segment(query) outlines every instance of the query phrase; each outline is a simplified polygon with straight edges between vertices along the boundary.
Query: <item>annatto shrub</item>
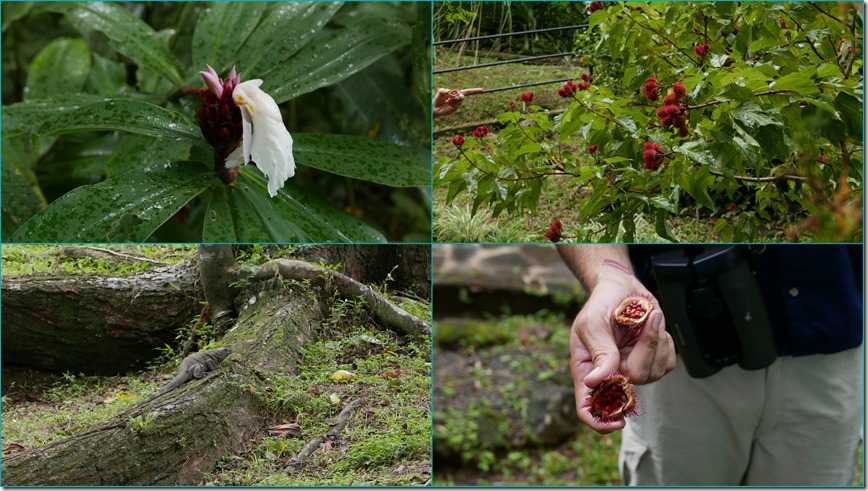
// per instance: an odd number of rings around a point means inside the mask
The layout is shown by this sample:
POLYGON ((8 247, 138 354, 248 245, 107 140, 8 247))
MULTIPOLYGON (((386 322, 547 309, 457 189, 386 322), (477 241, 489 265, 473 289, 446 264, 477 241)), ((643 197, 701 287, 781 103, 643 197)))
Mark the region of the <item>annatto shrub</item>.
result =
POLYGON ((590 10, 589 30, 599 39, 589 65, 595 83, 577 73, 581 83, 568 82, 557 91, 561 105, 549 108, 529 104, 531 97, 521 96, 522 105, 499 115, 495 141, 439 156, 435 165, 435 185, 446 188, 446 203, 465 192, 473 198, 473 210, 486 205, 495 217, 501 213, 518 214, 536 210, 543 193, 568 188, 563 200, 583 222, 574 224, 562 217, 576 241, 633 241, 640 218, 664 239, 678 240, 670 225, 681 217, 700 221, 712 240, 733 241, 778 240, 852 241, 862 237, 863 95, 862 10, 847 3, 653 2, 641 6, 609 1, 590 10), (567 185, 550 186, 558 179, 569 179, 567 185), (550 109, 564 109, 563 114, 549 114, 550 109), (583 151, 593 146, 606 152, 583 151))

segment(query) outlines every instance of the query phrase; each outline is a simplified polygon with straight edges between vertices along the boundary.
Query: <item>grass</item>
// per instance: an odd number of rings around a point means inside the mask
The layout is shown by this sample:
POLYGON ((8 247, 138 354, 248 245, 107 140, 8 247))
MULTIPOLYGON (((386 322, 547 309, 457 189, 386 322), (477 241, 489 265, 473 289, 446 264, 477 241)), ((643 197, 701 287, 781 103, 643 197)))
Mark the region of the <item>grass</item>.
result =
MULTIPOLYGON (((161 266, 153 263, 134 261, 125 261, 117 262, 93 258, 75 258, 59 253, 63 245, 43 245, 29 244, 25 245, 3 244, 2 249, 2 276, 10 276, 39 273, 50 273, 63 272, 72 274, 85 273, 106 273, 123 275, 146 271, 161 266)), ((91 246, 83 245, 77 247, 102 249, 169 264, 174 264, 193 257, 196 251, 196 245, 125 245, 91 246)))
MULTIPOLYGON (((267 381, 269 389, 264 400, 269 413, 265 426, 301 421, 301 434, 284 440, 262 434, 248 441, 245 453, 225 458, 205 480, 212 486, 406 486, 424 484, 430 477, 430 351, 427 345, 412 343, 403 344, 390 333, 366 328, 362 322, 348 322, 356 327, 305 345, 297 374, 276 376, 267 381), (308 441, 329 430, 343 405, 360 397, 366 401, 363 408, 355 413, 339 438, 313 454, 310 461, 303 466, 286 470, 288 460, 302 450, 308 441), (356 378, 343 381, 332 380, 335 370, 349 370, 356 378)), ((322 327, 329 330, 338 328, 328 323, 322 327)))
MULTIPOLYGON (((434 239, 438 242, 548 242, 543 234, 556 218, 566 225, 565 234, 569 235, 571 227, 601 233, 605 225, 594 222, 592 218, 580 216, 577 207, 570 205, 583 197, 586 190, 569 186, 569 178, 549 177, 536 211, 491 217, 484 205, 475 215, 470 214, 473 200, 466 192, 458 195, 451 203, 446 204, 446 189, 440 188, 434 189, 434 239)), ((555 93, 561 83, 542 86, 469 96, 458 111, 452 115, 435 119, 435 130, 433 148, 435 163, 444 157, 457 158, 458 154, 450 140, 458 135, 468 136, 476 125, 488 124, 496 135, 497 127, 493 124, 497 115, 507 109, 509 101, 515 101, 522 92, 534 91, 534 104, 552 110, 565 108, 567 103, 555 93)), ((547 65, 511 64, 471 70, 444 73, 434 75, 434 88, 504 87, 522 83, 572 77, 577 78, 585 71, 579 64, 547 65)), ((688 210, 669 219, 669 226, 675 238, 682 242, 721 242, 721 237, 713 231, 713 225, 720 215, 703 210, 698 217, 694 211, 688 210)), ((783 217, 777 220, 759 223, 756 242, 776 242, 789 241, 784 232, 787 226, 798 222, 783 217)), ((655 232, 654 216, 636 216, 636 234, 634 242, 664 242, 655 232)), ((435 69, 454 67, 456 54, 437 51, 435 58, 435 69)), ((464 66, 473 64, 473 56, 464 56, 459 63, 464 66)), ((497 60, 481 57, 478 64, 497 60)))

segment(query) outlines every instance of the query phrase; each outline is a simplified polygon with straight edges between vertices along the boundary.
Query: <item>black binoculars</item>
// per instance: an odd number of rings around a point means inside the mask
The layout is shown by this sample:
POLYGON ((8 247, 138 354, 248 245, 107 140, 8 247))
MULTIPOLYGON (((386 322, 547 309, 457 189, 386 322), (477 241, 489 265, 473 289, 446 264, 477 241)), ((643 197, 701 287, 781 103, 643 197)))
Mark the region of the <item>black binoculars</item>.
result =
POLYGON ((743 246, 708 246, 691 258, 680 248, 653 256, 651 260, 651 271, 657 286, 657 298, 665 316, 667 329, 673 337, 679 353, 690 377, 701 378, 712 375, 723 367, 736 364, 745 369, 754 370, 768 367, 778 356, 772 328, 759 285, 750 267, 748 249, 743 246))

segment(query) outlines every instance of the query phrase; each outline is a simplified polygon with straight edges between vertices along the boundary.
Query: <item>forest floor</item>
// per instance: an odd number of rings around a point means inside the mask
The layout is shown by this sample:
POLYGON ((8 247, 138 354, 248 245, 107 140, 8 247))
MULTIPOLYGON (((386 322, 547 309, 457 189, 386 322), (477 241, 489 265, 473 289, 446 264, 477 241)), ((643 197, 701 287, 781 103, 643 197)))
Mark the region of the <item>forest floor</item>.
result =
MULTIPOLYGON (((419 486, 431 480, 431 425, 430 408, 431 362, 429 342, 413 342, 375 325, 363 304, 341 300, 332 307, 330 317, 320 323, 317 339, 305 344, 297 362, 298 372, 275 377, 267 382, 268 390, 261 394, 266 411, 260 429, 235 454, 226 456, 212 471, 204 476, 199 484, 231 486, 419 486), (319 448, 302 467, 287 467, 287 462, 310 441, 329 430, 344 406, 359 398, 365 400, 362 408, 354 413, 338 439, 319 448), (299 423, 298 433, 285 436, 269 435, 268 427, 299 423), (340 381, 332 378, 339 369, 351 372, 355 378, 340 381)), ((2 439, 4 454, 54 443, 105 423, 166 384, 179 361, 179 352, 190 332, 180 333, 175 346, 167 346, 156 354, 149 370, 112 376, 97 376, 78 373, 49 373, 4 366, 2 373, 2 439)), ((100 260, 63 258, 55 254, 59 246, 26 246, 3 247, 3 275, 27 274, 51 271, 133 273, 148 266, 108 263, 100 260)), ((111 246, 106 249, 164 262, 188 259, 195 255, 196 246, 111 246)), ((385 285, 373 285, 399 306, 421 319, 430 319, 429 304, 393 295, 385 285)), ((240 265, 258 265, 274 257, 274 246, 252 246, 239 259, 240 265)), ((138 424, 146 432, 147 420, 141 420, 138 424)))

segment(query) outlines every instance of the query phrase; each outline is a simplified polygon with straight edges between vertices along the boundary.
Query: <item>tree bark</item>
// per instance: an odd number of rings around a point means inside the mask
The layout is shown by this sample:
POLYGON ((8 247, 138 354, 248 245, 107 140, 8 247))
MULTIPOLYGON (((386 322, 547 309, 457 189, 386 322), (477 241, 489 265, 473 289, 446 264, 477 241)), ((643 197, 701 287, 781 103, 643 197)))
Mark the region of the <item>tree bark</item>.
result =
POLYGON ((188 261, 175 265, 129 276, 71 275, 60 273, 4 277, 2 284, 2 323, 3 333, 2 354, 4 366, 17 366, 49 371, 68 371, 92 374, 114 374, 144 367, 155 355, 154 349, 174 340, 177 330, 189 322, 196 313, 197 301, 195 293, 196 271, 188 261))
POLYGON ((200 277, 210 319, 218 335, 222 335, 231 325, 235 316, 234 300, 240 291, 233 283, 239 279, 240 272, 231 245, 201 244, 198 248, 199 267, 200 277))

